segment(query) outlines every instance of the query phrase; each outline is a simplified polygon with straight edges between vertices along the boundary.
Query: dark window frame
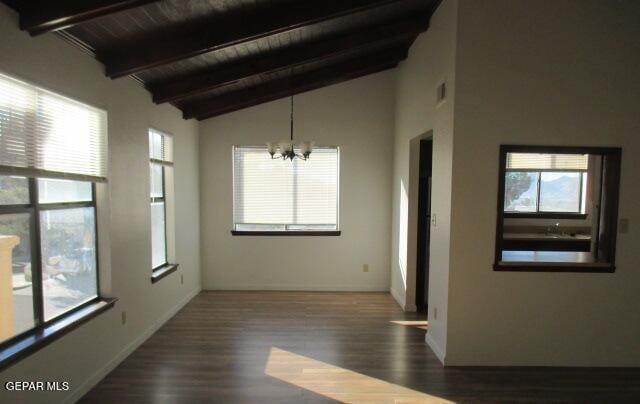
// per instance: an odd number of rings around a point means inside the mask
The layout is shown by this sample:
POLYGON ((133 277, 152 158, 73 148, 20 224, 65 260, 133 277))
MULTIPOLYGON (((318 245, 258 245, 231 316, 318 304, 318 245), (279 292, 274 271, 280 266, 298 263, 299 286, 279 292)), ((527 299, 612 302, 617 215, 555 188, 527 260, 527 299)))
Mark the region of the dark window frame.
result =
POLYGON ((583 174, 588 172, 588 170, 572 170, 546 169, 542 170, 520 169, 505 169, 505 176, 509 172, 537 173, 536 212, 515 211, 504 211, 505 218, 538 218, 561 219, 586 219, 588 214, 581 211, 582 204, 585 197, 583 188, 584 182, 584 176, 583 174), (580 173, 580 199, 578 204, 579 210, 571 212, 555 211, 540 211, 540 205, 541 193, 542 173, 580 173))
POLYGON ((497 216, 495 251, 493 271, 551 272, 566 272, 609 273, 615 272, 615 260, 620 184, 622 149, 618 147, 543 146, 527 145, 501 145, 499 153, 497 216), (502 262, 504 219, 509 217, 504 210, 506 163, 508 153, 530 153, 585 154, 602 156, 601 178, 600 187, 607 181, 607 192, 601 192, 599 203, 608 205, 605 212, 601 209, 599 221, 599 226, 606 225, 607 229, 606 240, 602 234, 597 235, 595 256, 596 254, 596 263, 570 263, 502 262))
MULTIPOLYGON (((157 162, 151 159, 150 164, 150 175, 152 175, 151 167, 154 165, 161 167, 162 189, 162 197, 150 197, 150 206, 154 203, 163 202, 164 232, 164 254, 165 258, 164 263, 152 268, 152 274, 160 271, 164 272, 165 269, 170 266, 168 259, 167 220, 167 213, 166 190, 166 184, 165 165, 157 162)), ((161 278, 155 277, 158 279, 156 281, 161 278)), ((152 282, 154 279, 152 276, 152 282)))
POLYGON ((0 369, 5 368, 19 359, 36 351, 80 324, 111 307, 115 304, 116 299, 104 299, 100 293, 100 268, 97 201, 96 194, 96 184, 91 181, 91 201, 51 203, 39 203, 38 177, 23 177, 28 179, 29 204, 0 205, 0 215, 25 213, 29 214, 29 225, 31 249, 31 263, 33 295, 34 326, 0 343, 0 369), (40 213, 44 211, 93 207, 94 221, 96 272, 96 296, 49 319, 45 320, 43 291, 42 284, 42 252, 40 222, 40 213), (78 316, 81 311, 87 311, 84 315, 78 316))

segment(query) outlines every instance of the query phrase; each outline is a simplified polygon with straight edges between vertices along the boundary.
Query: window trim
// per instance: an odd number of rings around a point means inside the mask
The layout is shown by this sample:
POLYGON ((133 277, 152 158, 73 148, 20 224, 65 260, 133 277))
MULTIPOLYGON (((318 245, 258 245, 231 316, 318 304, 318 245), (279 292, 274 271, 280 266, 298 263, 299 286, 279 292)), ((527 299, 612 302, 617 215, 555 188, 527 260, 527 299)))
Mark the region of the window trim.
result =
MULTIPOLYGON (((167 222, 167 210, 165 174, 165 165, 150 160, 150 167, 156 165, 161 167, 162 185, 162 197, 150 197, 150 207, 152 203, 163 202, 164 232, 164 236, 165 244, 164 242, 165 258, 164 263, 152 268, 152 274, 162 270, 166 267, 170 265, 168 261, 168 255, 167 222)), ((151 169, 150 174, 151 176, 151 169)), ((153 275, 152 278, 153 281, 153 275)))
POLYGON ((282 223, 273 223, 273 225, 285 226, 285 230, 237 230, 237 225, 248 224, 255 224, 262 225, 259 223, 235 223, 235 216, 236 203, 235 196, 235 152, 237 148, 244 149, 251 149, 264 150, 266 156, 268 154, 267 147, 254 145, 233 145, 231 153, 232 171, 232 229, 229 233, 233 236, 341 236, 340 219, 340 214, 341 164, 341 146, 315 145, 313 150, 323 150, 321 149, 335 150, 337 155, 337 178, 336 201, 336 218, 335 229, 325 230, 326 229, 310 230, 288 230, 287 226, 294 226, 302 224, 282 223))
MULTIPOLYGON (((617 147, 563 146, 511 145, 500 145, 499 153, 498 188, 494 262, 493 271, 542 272, 599 273, 614 273, 616 268, 615 261, 617 228, 620 188, 622 148, 617 147), (505 184, 507 153, 532 153, 581 154, 587 154, 613 158, 612 169, 618 174, 617 179, 610 184, 608 203, 612 205, 607 213, 610 221, 610 240, 609 247, 605 250, 610 258, 607 262, 584 263, 520 262, 508 262, 502 261, 502 247, 504 227, 504 220, 507 216, 504 207, 505 184)), ((604 163, 601 168, 604 173, 604 163)), ((601 195, 601 201, 605 195, 601 195)))
POLYGON ((231 230, 231 235, 236 236, 341 236, 341 230, 294 230, 272 231, 261 231, 263 230, 247 231, 231 230))
POLYGON ((23 359, 36 352, 97 316, 113 308, 118 299, 116 298, 102 298, 98 296, 40 325, 22 333, 16 335, 0 344, 0 372, 23 359))
POLYGON ((167 263, 161 266, 160 266, 153 270, 151 277, 151 283, 155 283, 174 272, 179 268, 179 264, 171 264, 167 263))
POLYGON ((118 299, 101 297, 100 288, 100 268, 97 201, 95 182, 91 182, 91 201, 52 203, 39 203, 39 196, 38 179, 43 177, 25 177, 28 181, 29 197, 29 204, 0 205, 0 215, 27 213, 31 216, 29 220, 30 235, 33 296, 34 326, 0 343, 0 371, 14 363, 47 345, 87 321, 112 307, 118 299), (96 295, 75 307, 65 310, 46 321, 44 312, 44 298, 42 288, 42 258, 40 226, 40 212, 45 211, 80 208, 93 207, 94 213, 95 237, 96 281, 96 295))
MULTIPOLYGON (((154 165, 161 167, 162 183, 162 197, 150 197, 150 201, 149 208, 153 202, 163 202, 164 206, 163 212, 164 218, 165 262, 155 267, 152 267, 150 279, 151 283, 154 284, 174 272, 179 268, 179 264, 170 262, 169 257, 169 235, 168 228, 169 226, 167 213, 168 209, 167 191, 166 180, 167 176, 166 167, 173 168, 174 164, 173 160, 174 154, 174 135, 165 131, 157 129, 153 127, 149 127, 147 131, 147 141, 151 142, 151 134, 154 133, 162 137, 163 147, 163 154, 168 150, 168 156, 164 155, 168 160, 159 159, 152 156, 151 149, 151 145, 149 142, 149 173, 151 181, 151 167, 154 165), (169 140, 170 144, 165 144, 169 140)), ((153 255, 153 243, 150 249, 153 255)))
POLYGON ((538 213, 532 212, 504 212, 504 217, 506 218, 525 219, 529 218, 544 219, 566 219, 583 220, 587 218, 589 214, 583 213, 575 213, 553 212, 542 212, 538 213))

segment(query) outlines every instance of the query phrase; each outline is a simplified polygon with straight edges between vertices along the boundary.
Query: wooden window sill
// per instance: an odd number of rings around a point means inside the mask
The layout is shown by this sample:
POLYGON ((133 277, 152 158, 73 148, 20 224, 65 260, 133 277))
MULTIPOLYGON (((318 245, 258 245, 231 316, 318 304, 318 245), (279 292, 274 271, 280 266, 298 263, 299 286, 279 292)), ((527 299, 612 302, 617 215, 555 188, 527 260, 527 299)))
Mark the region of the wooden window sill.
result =
POLYGON ((578 273, 615 273, 615 265, 607 263, 584 263, 562 262, 518 262, 502 261, 493 265, 494 271, 537 272, 555 272, 578 273))
POLYGON ((114 307, 117 298, 97 298, 52 321, 42 326, 15 337, 5 342, 0 345, 0 371, 39 350, 102 313, 114 307))
POLYGON ((504 212, 504 218, 518 219, 516 218, 524 219, 528 218, 533 219, 563 219, 584 220, 587 218, 588 214, 572 213, 562 213, 542 212, 538 213, 510 212, 504 212))
POLYGON ((231 233, 234 236, 341 236, 341 230, 333 231, 238 231, 232 230, 231 233))
POLYGON ((177 270, 179 265, 177 264, 168 264, 155 270, 153 272, 151 276, 151 283, 155 283, 177 270))

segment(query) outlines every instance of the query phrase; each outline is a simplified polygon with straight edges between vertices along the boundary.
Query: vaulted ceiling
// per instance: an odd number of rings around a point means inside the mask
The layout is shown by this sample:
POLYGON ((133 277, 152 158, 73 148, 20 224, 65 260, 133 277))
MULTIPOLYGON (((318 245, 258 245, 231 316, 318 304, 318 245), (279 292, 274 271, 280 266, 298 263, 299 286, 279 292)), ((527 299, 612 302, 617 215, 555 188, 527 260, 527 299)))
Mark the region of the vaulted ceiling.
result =
POLYGON ((408 50, 418 35, 428 29, 430 19, 441 0, 61 0, 0 0, 19 12, 20 28, 35 36, 53 31, 94 56, 105 65, 105 74, 112 79, 132 76, 148 89, 156 103, 171 103, 182 110, 185 118, 205 119, 258 104, 392 68, 407 57, 408 50))

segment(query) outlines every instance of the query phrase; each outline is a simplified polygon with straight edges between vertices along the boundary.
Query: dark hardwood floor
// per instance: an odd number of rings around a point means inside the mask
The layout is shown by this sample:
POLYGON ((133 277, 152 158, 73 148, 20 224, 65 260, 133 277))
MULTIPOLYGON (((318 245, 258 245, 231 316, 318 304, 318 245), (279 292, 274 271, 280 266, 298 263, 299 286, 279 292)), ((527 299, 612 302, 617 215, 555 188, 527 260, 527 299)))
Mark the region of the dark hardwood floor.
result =
POLYGON ((331 402, 388 403, 457 402, 640 402, 640 369, 539 368, 443 368, 424 340, 426 322, 421 315, 403 313, 388 294, 376 293, 237 292, 202 292, 81 400, 86 403, 304 403, 331 402))

